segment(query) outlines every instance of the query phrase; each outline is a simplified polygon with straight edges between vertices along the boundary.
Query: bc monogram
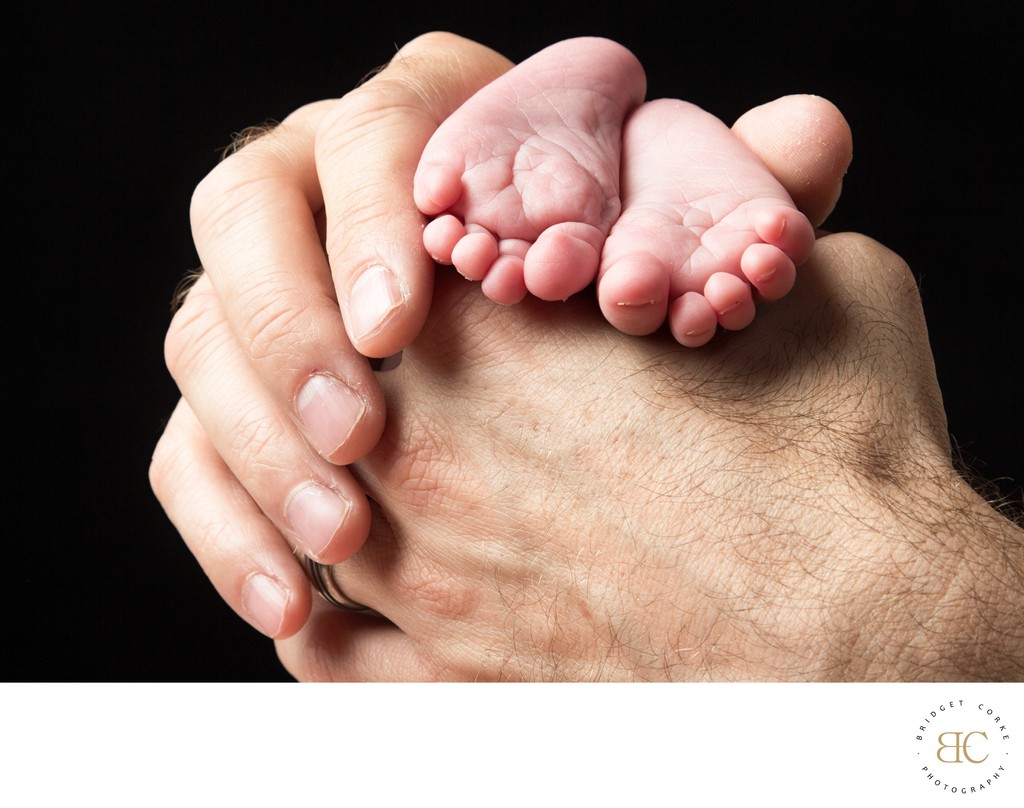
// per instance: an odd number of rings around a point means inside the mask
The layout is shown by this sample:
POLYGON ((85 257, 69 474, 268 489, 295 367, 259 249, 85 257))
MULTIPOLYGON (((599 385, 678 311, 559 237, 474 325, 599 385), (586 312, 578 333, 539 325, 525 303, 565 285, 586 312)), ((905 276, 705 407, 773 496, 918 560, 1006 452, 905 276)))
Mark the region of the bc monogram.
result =
POLYGON ((987 741, 987 733, 980 731, 963 732, 959 731, 947 731, 938 735, 939 746, 936 753, 938 760, 944 763, 966 763, 979 764, 988 759, 988 753, 981 757, 973 757, 970 752, 973 736, 980 736, 987 741), (951 749, 955 750, 951 759, 948 752, 944 758, 944 752, 951 749), (954 739, 951 744, 946 740, 950 735, 954 739))

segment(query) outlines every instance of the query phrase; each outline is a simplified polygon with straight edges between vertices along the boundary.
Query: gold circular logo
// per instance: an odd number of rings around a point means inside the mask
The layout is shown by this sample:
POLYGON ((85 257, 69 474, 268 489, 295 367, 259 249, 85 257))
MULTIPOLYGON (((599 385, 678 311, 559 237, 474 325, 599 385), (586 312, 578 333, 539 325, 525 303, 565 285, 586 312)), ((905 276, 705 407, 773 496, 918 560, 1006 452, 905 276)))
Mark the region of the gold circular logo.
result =
POLYGON ((979 699, 958 698, 937 703, 922 711, 916 733, 916 752, 922 784, 929 790, 957 795, 984 794, 1000 788, 1000 781, 1006 780, 1010 741, 1012 735, 1010 722, 997 705, 979 699))

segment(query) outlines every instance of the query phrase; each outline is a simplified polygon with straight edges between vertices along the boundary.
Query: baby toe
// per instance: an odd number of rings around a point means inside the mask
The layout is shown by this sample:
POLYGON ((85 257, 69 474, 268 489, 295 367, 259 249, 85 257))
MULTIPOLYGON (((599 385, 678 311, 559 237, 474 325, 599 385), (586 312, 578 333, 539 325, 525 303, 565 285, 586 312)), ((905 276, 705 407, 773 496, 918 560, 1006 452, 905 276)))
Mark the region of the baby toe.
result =
POLYGON ((439 264, 452 265, 452 252, 458 242, 467 235, 466 229, 458 219, 450 214, 428 222, 423 231, 423 244, 429 255, 439 264))
POLYGON ((740 264, 741 272, 766 301, 777 300, 787 294, 793 287, 796 276, 796 267, 787 254, 777 247, 767 244, 759 243, 748 246, 741 257, 740 264))
POLYGON ((750 285, 743 280, 729 273, 717 272, 710 277, 704 287, 704 295, 717 315, 718 323, 728 330, 738 330, 746 327, 754 320, 755 308, 750 285))
POLYGON ((454 247, 451 255, 452 263, 460 273, 469 279, 479 281, 483 279, 498 256, 498 245, 493 236, 485 232, 472 232, 460 239, 454 247))
POLYGON ((754 230, 765 243, 776 247, 785 252, 797 266, 807 260, 813 248, 815 237, 814 231, 808 219, 796 209, 782 205, 762 208, 753 217, 754 230))
POLYGON ((504 305, 511 305, 521 302, 526 296, 528 291, 524 282, 523 267, 522 259, 514 255, 500 255, 491 267, 481 284, 481 289, 486 297, 497 303, 504 305))
POLYGON ((419 166, 414 176, 413 191, 414 202, 422 213, 429 215, 435 215, 452 207, 462 195, 462 178, 460 172, 449 166, 426 163, 419 166))
POLYGON ((668 313, 670 330, 677 341, 686 347, 698 347, 707 343, 715 334, 718 323, 717 314, 707 298, 696 292, 687 292, 672 301, 668 313))

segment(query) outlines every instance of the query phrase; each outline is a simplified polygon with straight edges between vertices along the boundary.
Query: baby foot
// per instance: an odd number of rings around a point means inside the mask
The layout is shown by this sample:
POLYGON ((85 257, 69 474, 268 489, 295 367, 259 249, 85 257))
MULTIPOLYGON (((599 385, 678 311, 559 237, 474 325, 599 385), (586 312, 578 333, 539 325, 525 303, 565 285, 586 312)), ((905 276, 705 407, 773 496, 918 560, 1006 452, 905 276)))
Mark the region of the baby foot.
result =
POLYGON ((630 335, 652 333, 668 318, 672 333, 683 346, 703 345, 714 335, 717 325, 734 330, 746 327, 754 317, 755 295, 765 300, 777 300, 789 291, 795 279, 795 267, 809 257, 814 241, 814 230, 764 164, 718 119, 694 105, 672 99, 644 103, 626 122, 623 133, 622 213, 605 242, 598 279, 598 300, 608 321, 630 335))
POLYGON ((414 180, 414 201, 424 214, 437 217, 424 228, 424 246, 438 263, 453 264, 465 277, 482 281, 483 292, 498 303, 516 303, 529 292, 545 300, 562 300, 587 286, 596 275, 605 238, 620 212, 619 173, 623 119, 644 99, 646 80, 641 65, 628 50, 608 40, 585 38, 558 43, 533 56, 477 93, 442 124, 424 149, 414 180))

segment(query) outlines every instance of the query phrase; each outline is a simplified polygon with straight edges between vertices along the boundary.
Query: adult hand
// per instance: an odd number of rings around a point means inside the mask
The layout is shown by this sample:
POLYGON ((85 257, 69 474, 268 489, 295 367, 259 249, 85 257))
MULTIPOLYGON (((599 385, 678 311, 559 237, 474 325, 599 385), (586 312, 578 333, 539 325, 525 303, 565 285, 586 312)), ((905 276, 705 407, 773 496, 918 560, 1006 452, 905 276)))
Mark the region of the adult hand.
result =
POLYGON ((383 442, 356 467, 376 506, 370 539, 360 553, 331 571, 346 595, 379 611, 390 623, 322 607, 294 638, 278 644, 284 665, 299 679, 604 680, 608 679, 885 680, 1020 678, 1024 671, 1022 532, 988 506, 954 471, 918 293, 911 273, 897 256, 865 237, 842 233, 821 238, 792 295, 760 312, 755 328, 727 335, 701 351, 682 349, 667 337, 627 339, 609 329, 589 300, 499 308, 450 275, 438 277, 433 310, 420 337, 405 351, 401 365, 380 378, 390 406, 383 442))
POLYGON ((370 519, 365 497, 344 465, 362 456, 376 444, 384 424, 384 402, 364 355, 383 356, 399 350, 419 329, 429 307, 434 267, 419 243, 423 219, 411 200, 412 175, 420 152, 439 122, 474 92, 511 65, 491 50, 449 34, 430 34, 409 43, 379 75, 341 99, 306 106, 223 162, 197 187, 191 208, 195 241, 205 271, 174 318, 166 342, 167 363, 183 395, 156 450, 150 474, 155 492, 224 599, 252 624, 270 636, 289 636, 305 622, 310 609, 309 584, 292 548, 327 563, 343 560, 362 545, 370 519), (246 516, 234 524, 222 521, 226 512, 195 495, 208 476, 246 516))

